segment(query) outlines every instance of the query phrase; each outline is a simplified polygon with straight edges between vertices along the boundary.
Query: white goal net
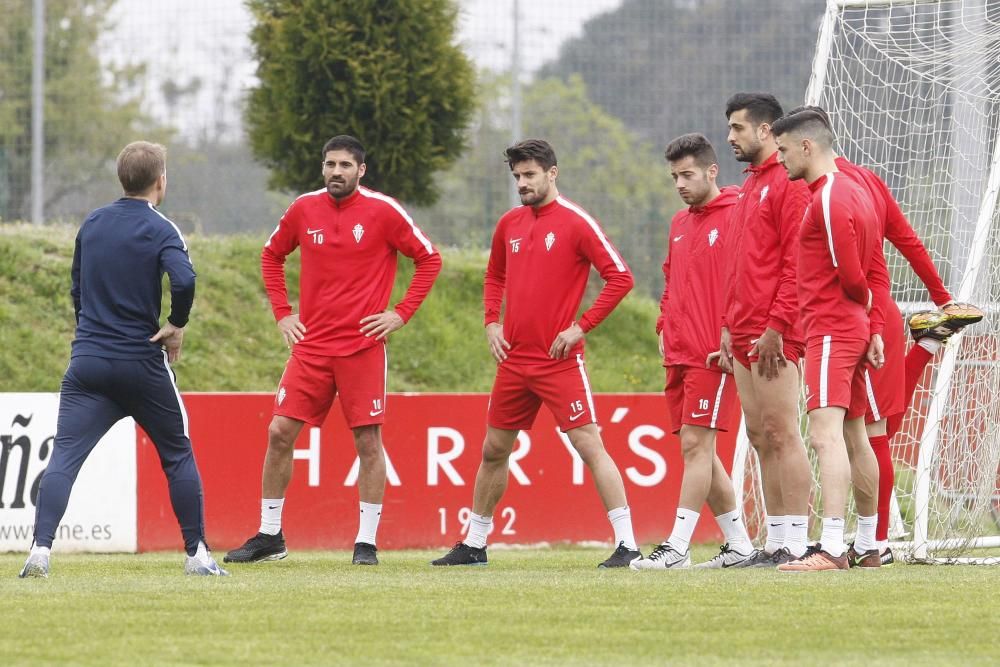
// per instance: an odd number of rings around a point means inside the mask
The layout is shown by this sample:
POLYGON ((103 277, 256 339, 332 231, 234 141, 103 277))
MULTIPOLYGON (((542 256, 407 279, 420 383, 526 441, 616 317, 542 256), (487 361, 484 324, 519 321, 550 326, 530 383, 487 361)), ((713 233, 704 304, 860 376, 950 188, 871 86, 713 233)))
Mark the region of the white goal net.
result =
MULTIPOLYGON (((843 156, 876 171, 886 181, 931 254, 947 287, 957 300, 975 303, 988 313, 985 319, 954 338, 927 370, 900 431, 891 443, 896 469, 896 498, 890 535, 899 551, 918 561, 983 562, 969 558, 977 547, 987 548, 986 561, 1000 555, 1000 435, 1000 211, 997 206, 1000 170, 1000 3, 995 0, 830 0, 821 27, 807 101, 829 111, 843 156)), ((903 258, 886 244, 894 296, 904 314, 933 307, 926 290, 903 258)), ((761 525, 757 462, 741 437, 734 466, 736 481, 745 491, 749 525, 761 525)))

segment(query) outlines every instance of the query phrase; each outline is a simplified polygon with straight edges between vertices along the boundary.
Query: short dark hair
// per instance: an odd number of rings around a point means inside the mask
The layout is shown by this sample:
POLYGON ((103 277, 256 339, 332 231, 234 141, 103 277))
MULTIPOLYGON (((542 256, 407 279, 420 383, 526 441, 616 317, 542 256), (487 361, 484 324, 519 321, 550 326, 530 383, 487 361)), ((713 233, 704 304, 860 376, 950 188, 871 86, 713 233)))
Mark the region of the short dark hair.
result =
POLYGON ((782 107, 775 96, 769 93, 757 92, 745 92, 735 94, 729 98, 726 104, 726 116, 727 120, 735 111, 746 110, 749 120, 755 125, 766 123, 771 124, 783 115, 782 107))
POLYGON ((517 163, 529 160, 534 160, 546 171, 557 164, 556 155, 553 148, 547 141, 540 139, 527 139, 508 147, 505 151, 506 161, 512 170, 517 163))
POLYGON ((352 136, 348 135, 337 135, 327 141, 323 149, 323 158, 325 159, 327 153, 336 150, 346 150, 352 155, 359 165, 364 163, 366 155, 364 147, 359 140, 352 136))
POLYGON ((673 162, 685 157, 692 156, 699 167, 706 168, 718 162, 716 153, 710 142, 702 133, 690 133, 679 136, 666 145, 665 155, 666 161, 673 162))
POLYGON ((118 156, 116 162, 117 174, 125 194, 129 196, 141 195, 149 191, 165 171, 166 153, 166 148, 162 145, 145 141, 135 141, 124 147, 118 156))
POLYGON ((771 129, 772 134, 777 137, 793 132, 800 133, 822 144, 833 146, 834 136, 828 124, 828 119, 822 114, 813 110, 804 110, 798 113, 785 115, 773 123, 771 129))
POLYGON ((816 114, 820 116, 824 123, 831 132, 833 132, 833 126, 828 114, 823 108, 813 105, 803 105, 794 108, 787 112, 789 116, 807 111, 815 112, 816 114))

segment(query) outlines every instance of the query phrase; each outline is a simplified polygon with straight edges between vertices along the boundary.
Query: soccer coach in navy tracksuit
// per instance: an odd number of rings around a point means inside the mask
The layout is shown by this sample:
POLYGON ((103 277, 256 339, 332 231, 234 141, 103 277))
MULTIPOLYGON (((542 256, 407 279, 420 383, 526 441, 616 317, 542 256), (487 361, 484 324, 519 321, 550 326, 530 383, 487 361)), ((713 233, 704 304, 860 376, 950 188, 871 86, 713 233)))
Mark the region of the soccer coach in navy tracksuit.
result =
POLYGON ((119 420, 130 415, 148 433, 156 447, 168 482, 171 502, 181 528, 187 554, 185 573, 200 575, 224 575, 205 545, 202 485, 188 433, 188 418, 169 363, 178 360, 195 290, 195 273, 180 229, 154 208, 162 202, 166 189, 165 148, 157 144, 135 141, 124 148, 117 158, 117 172, 125 195, 115 202, 91 213, 82 225, 76 239, 72 271, 72 295, 77 322, 70 363, 62 382, 54 450, 38 490, 33 548, 20 576, 48 576, 49 553, 58 524, 65 512, 73 484, 86 458, 103 435, 119 420), (162 273, 169 275, 172 310, 163 327, 159 327, 162 273))

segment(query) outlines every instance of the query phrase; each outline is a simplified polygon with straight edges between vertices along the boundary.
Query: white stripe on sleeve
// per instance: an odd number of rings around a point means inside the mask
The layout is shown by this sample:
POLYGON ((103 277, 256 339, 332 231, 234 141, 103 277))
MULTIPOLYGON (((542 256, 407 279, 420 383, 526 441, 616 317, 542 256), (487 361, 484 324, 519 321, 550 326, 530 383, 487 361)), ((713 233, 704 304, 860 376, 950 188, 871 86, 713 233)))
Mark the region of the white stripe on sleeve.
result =
POLYGON ((838 262, 836 257, 832 235, 832 231, 830 207, 831 192, 835 174, 831 173, 826 174, 827 180, 823 187, 821 195, 822 201, 822 207, 826 232, 827 233, 828 245, 834 268, 838 268, 838 262))
POLYGON ((152 203, 147 201, 147 204, 151 210, 164 220, 171 225, 177 234, 181 242, 184 251, 188 251, 188 247, 184 238, 180 230, 175 223, 168 218, 155 208, 152 203))
POLYGON ((386 202, 392 206, 409 224, 415 236, 430 254, 434 252, 433 247, 429 240, 415 224, 411 217, 395 199, 381 193, 359 186, 358 191, 364 196, 386 202))
POLYGON ((556 198, 560 204, 574 212, 586 221, 600 241, 602 245, 613 261, 616 267, 619 272, 625 272, 626 268, 624 263, 615 251, 595 219, 584 210, 575 204, 560 196, 556 198))

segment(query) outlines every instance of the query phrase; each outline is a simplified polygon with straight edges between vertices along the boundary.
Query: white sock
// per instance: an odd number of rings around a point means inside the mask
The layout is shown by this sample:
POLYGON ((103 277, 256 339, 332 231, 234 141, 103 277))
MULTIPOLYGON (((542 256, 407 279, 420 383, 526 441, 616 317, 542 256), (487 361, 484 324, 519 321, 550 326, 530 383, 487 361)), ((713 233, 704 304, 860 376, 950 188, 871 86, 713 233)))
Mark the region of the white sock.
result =
POLYGON ((485 548, 487 541, 487 537, 493 526, 493 522, 492 518, 470 513, 470 520, 468 532, 464 542, 468 546, 475 548, 485 548))
POLYGON ((786 518, 784 546, 794 557, 800 557, 806 552, 808 545, 808 517, 803 515, 788 515, 786 518))
POLYGON ((862 553, 876 548, 876 543, 875 536, 877 521, 877 515, 867 516, 859 516, 857 520, 857 533, 855 541, 855 552, 862 553))
POLYGON ((666 543, 682 554, 687 553, 689 549, 691 539, 699 518, 699 512, 684 508, 678 507, 674 523, 671 534, 666 543))
POLYGON ((40 555, 49 556, 51 551, 50 547, 45 547, 36 545, 32 545, 29 556, 40 555))
POLYGON ((844 518, 824 518, 823 523, 822 534, 820 542, 822 549, 831 555, 837 557, 842 556, 846 549, 846 545, 844 541, 844 518))
POLYGON ((209 552, 207 546, 203 541, 199 541, 196 553, 193 557, 203 562, 207 561, 209 557, 209 552))
POLYGON ((277 535, 281 530, 281 516, 284 500, 284 498, 276 499, 262 499, 261 504, 261 524, 258 532, 269 535, 277 535))
POLYGON ((786 530, 786 524, 787 516, 767 516, 767 536, 764 548, 765 552, 771 554, 784 546, 786 530))
POLYGON ((880 554, 884 554, 889 548, 889 544, 888 540, 876 540, 876 547, 880 554))
POLYGON ((382 508, 382 504, 374 504, 359 502, 360 510, 359 528, 355 542, 375 545, 376 533, 380 519, 382 508))
POLYGON ((923 337, 917 341, 917 344, 932 354, 936 354, 941 348, 943 344, 941 341, 927 337, 923 337))
POLYGON ((608 517, 613 527, 615 546, 622 542, 626 548, 630 550, 637 550, 637 545, 634 535, 631 518, 630 508, 627 505, 620 508, 611 509, 608 513, 608 517))
POLYGON ((732 549, 742 554, 749 554, 753 551, 753 547, 748 535, 741 513, 738 508, 733 511, 716 516, 715 518, 725 537, 726 541, 732 549))

